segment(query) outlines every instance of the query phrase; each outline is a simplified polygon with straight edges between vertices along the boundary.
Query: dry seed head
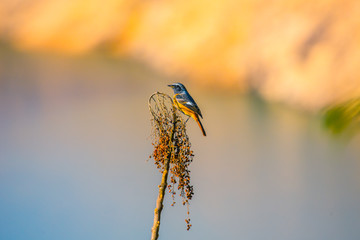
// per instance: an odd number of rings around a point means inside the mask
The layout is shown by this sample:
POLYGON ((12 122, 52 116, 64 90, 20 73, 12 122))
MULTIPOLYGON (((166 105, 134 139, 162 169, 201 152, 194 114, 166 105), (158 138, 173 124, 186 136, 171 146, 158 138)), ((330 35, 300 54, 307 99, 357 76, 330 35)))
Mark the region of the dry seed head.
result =
MULTIPOLYGON (((154 149, 152 156, 156 167, 163 173, 165 160, 170 156, 170 167, 169 171, 171 184, 167 186, 170 194, 171 193, 173 200, 172 206, 175 204, 175 194, 176 196, 175 186, 177 183, 177 189, 180 193, 183 205, 187 205, 189 208, 189 200, 191 200, 194 193, 193 191, 193 187, 190 183, 190 173, 189 166, 192 161, 194 156, 188 136, 186 132, 186 125, 180 114, 179 110, 174 106, 172 98, 165 94, 157 92, 152 95, 149 99, 149 109, 152 115, 151 124, 152 122, 152 133, 154 149)), ((187 211, 188 215, 186 221, 188 231, 191 227, 189 215, 189 211, 187 211)))

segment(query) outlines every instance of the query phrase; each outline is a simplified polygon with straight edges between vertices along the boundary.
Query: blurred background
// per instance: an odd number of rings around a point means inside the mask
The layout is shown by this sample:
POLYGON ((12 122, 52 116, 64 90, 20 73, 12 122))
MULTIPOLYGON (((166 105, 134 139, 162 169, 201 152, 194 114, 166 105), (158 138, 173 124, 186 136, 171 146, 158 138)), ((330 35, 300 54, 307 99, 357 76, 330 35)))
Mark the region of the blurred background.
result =
POLYGON ((147 106, 148 97, 155 91, 173 94, 167 84, 178 81, 184 83, 202 110, 207 137, 203 137, 195 122, 189 119, 188 130, 196 156, 190 168, 195 195, 190 204, 192 229, 186 232, 186 208, 179 203, 171 208, 171 199, 166 199, 159 239, 360 239, 360 233, 360 136, 359 132, 360 106, 360 1, 320 0, 312 3, 302 0, 251 1, 247 0, 182 1, 90 0, 1 0, 0 8, 0 239, 75 239, 149 239, 153 220, 153 212, 161 176, 149 156, 152 152, 150 116, 147 106))

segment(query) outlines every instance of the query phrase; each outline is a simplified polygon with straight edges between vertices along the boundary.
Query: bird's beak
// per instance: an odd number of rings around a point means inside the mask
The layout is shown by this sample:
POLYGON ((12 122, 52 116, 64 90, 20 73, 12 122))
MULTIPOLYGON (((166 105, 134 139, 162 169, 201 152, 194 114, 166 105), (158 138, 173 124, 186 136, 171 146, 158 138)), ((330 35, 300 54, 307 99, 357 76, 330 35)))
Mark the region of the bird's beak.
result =
POLYGON ((168 86, 172 88, 174 86, 172 84, 168 85, 168 86))

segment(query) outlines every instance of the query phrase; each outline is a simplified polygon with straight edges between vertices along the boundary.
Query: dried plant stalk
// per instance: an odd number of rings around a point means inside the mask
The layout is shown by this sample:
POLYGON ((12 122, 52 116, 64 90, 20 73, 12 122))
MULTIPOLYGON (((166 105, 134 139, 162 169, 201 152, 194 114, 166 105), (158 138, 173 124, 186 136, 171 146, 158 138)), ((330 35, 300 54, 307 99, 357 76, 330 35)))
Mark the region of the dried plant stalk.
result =
MULTIPOLYGON (((188 168, 193 159, 193 153, 190 149, 191 145, 186 132, 185 124, 174 104, 171 97, 162 93, 154 93, 149 99, 149 109, 152 115, 153 142, 154 148, 153 154, 149 157, 154 157, 154 162, 157 167, 162 173, 162 178, 161 183, 159 186, 159 194, 156 203, 156 207, 154 211, 154 221, 152 229, 152 235, 151 239, 154 240, 158 238, 160 225, 160 218, 163 207, 163 203, 166 186, 173 197, 173 205, 175 204, 176 186, 180 193, 183 205, 187 205, 189 208, 189 202, 193 195, 193 187, 190 183, 190 171, 188 168), (168 185, 168 176, 169 172, 171 184, 168 185)), ((189 215, 189 210, 187 210, 188 216, 185 220, 187 225, 187 231, 191 227, 189 215)))

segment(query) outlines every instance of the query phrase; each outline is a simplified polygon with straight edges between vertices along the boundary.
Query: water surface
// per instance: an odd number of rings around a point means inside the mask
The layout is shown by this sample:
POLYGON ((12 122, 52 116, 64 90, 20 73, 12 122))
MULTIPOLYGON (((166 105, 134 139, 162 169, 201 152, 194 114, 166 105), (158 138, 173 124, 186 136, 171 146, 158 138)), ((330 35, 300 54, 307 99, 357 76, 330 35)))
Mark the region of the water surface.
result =
MULTIPOLYGON (((149 239, 158 186, 161 176, 151 161, 146 161, 152 150, 147 99, 154 91, 172 92, 166 85, 173 80, 150 69, 135 60, 127 59, 116 59, 99 54, 74 58, 46 55, 25 54, 2 48, 0 58, 0 239, 54 239, 149 239)), ((360 239, 360 199, 360 135, 345 142, 330 136, 322 127, 318 118, 283 106, 266 103, 255 97, 212 92, 187 84, 204 115, 203 123, 208 135, 205 139, 195 122, 189 120, 188 129, 195 154, 191 175, 195 190, 195 196, 191 203, 191 216, 193 227, 188 233, 185 225, 186 209, 178 204, 174 207, 170 207, 171 200, 167 198, 160 231, 160 239, 279 239, 327 239, 360 239)))

